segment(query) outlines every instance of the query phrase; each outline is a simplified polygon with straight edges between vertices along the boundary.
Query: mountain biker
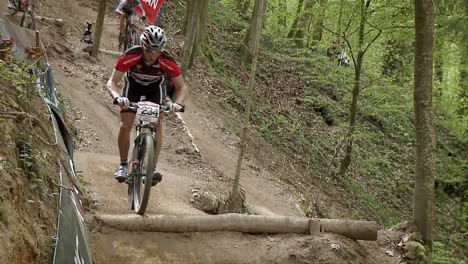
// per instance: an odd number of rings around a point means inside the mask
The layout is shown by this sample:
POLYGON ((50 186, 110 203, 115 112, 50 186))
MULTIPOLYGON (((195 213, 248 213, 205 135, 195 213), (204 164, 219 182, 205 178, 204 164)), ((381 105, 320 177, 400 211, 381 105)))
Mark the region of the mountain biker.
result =
MULTIPOLYGON (((8 0, 8 7, 10 15, 13 15, 17 13, 20 8, 21 7, 17 5, 25 4, 24 5, 28 4, 24 1, 12 0, 8 0), (22 3, 19 2, 21 1, 22 3)), ((28 5, 28 11, 32 11, 36 5, 36 0, 30 0, 31 5, 28 5)))
MULTIPOLYGON (((120 128, 118 138, 118 144, 121 162, 119 167, 115 174, 115 178, 120 182, 126 181, 127 175, 127 170, 128 164, 127 160, 130 143, 130 135, 135 116, 135 113, 126 111, 130 102, 138 102, 143 94, 148 100, 161 105, 166 104, 170 106, 170 111, 175 112, 181 110, 184 102, 187 96, 187 87, 183 78, 179 67, 175 60, 168 52, 164 51, 164 46, 166 42, 165 32, 160 27, 154 26, 147 26, 140 36, 140 45, 130 48, 119 58, 111 75, 106 85, 108 92, 112 97, 121 107, 120 118, 121 116, 120 128), (167 75, 173 83, 174 89, 174 101, 170 103, 165 102, 166 93, 164 84, 167 75), (124 76, 124 83, 121 95, 117 92, 120 88, 118 84, 124 76)), ((155 166, 156 166, 161 148, 162 136, 162 115, 159 122, 154 125, 156 133, 155 158, 155 166)), ((162 180, 162 175, 154 169, 153 176, 153 185, 162 180)))
POLYGON ((141 10, 142 16, 139 18, 143 21, 146 21, 146 14, 144 9, 140 1, 141 0, 120 0, 120 2, 115 10, 115 14, 116 12, 119 16, 120 18, 119 31, 119 44, 123 43, 124 39, 125 20, 126 16, 131 16, 134 14, 133 9, 133 7, 137 7, 141 10))

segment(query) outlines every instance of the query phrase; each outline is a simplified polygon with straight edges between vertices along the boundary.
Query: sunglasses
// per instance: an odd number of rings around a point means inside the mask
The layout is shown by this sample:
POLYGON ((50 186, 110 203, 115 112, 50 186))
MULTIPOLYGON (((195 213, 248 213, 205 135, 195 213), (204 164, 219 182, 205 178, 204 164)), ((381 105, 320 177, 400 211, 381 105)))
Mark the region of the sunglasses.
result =
POLYGON ((161 49, 159 48, 152 48, 144 47, 144 50, 149 53, 152 54, 157 54, 161 53, 161 49))

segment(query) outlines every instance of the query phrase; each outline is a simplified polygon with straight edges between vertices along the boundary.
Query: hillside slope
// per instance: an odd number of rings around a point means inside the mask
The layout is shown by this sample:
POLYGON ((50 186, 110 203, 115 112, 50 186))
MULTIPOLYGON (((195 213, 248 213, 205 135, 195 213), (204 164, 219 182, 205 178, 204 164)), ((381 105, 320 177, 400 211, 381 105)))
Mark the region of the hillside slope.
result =
MULTIPOLYGON (((129 213, 126 202, 126 186, 115 182, 112 175, 118 163, 116 142, 118 123, 118 113, 104 89, 104 85, 111 71, 116 58, 101 54, 97 60, 82 52, 83 44, 78 42, 86 21, 94 21, 96 16, 96 6, 88 1, 48 1, 42 1, 37 13, 64 18, 66 22, 64 28, 40 23, 41 33, 45 43, 50 43, 48 52, 60 92, 66 105, 67 121, 74 127, 76 155, 76 166, 93 200, 89 213, 129 213)), ((383 235, 378 242, 360 242, 333 235, 314 237, 295 235, 250 235, 222 232, 211 234, 194 233, 189 234, 134 233, 99 228, 91 230, 95 263, 131 263, 137 261, 144 263, 395 263, 399 257, 391 257, 384 251, 391 250, 399 240, 397 235, 383 235)), ((152 192, 148 214, 204 214, 190 205, 193 193, 208 190, 223 194, 229 190, 237 157, 238 138, 236 134, 238 114, 219 101, 225 99, 220 77, 198 61, 196 69, 188 73, 187 80, 192 93, 187 110, 183 117, 193 135, 193 142, 182 122, 173 114, 166 118, 165 137, 161 160, 159 166, 165 178, 152 192), (192 143, 198 146, 200 153, 195 150, 192 143)), ((266 141, 254 134, 255 139, 244 164, 242 184, 247 191, 247 201, 255 207, 259 213, 274 215, 304 215, 306 210, 300 208, 303 197, 300 192, 308 188, 301 186, 303 175, 292 166, 266 141)), ((117 24, 114 17, 107 16, 104 34, 101 43, 104 48, 115 49, 117 24)), ((327 214, 332 216, 331 212, 341 212, 343 204, 334 203, 334 198, 324 194, 323 203, 329 209, 327 214)), ((176 48, 180 43, 180 36, 174 34, 177 27, 167 26, 170 39, 169 48, 176 48)), ((242 101, 227 93, 231 105, 242 107, 242 101)), ((269 77, 261 75, 267 83, 269 77)), ((246 79, 244 74, 239 79, 246 79)))

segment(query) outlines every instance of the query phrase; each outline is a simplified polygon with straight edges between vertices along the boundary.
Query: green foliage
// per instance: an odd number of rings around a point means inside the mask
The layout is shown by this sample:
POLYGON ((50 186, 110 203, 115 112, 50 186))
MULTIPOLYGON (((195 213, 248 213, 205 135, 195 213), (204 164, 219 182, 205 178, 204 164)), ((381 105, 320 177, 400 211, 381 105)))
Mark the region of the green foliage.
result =
POLYGON ((203 52, 209 61, 211 65, 212 66, 216 69, 221 71, 225 71, 225 63, 223 59, 218 55, 215 49, 213 49, 213 47, 207 44, 208 45, 204 45, 204 50, 203 52))
POLYGON ((236 96, 241 97, 244 101, 245 99, 247 94, 247 89, 242 85, 240 83, 237 79, 232 78, 228 78, 227 81, 228 87, 233 91, 236 96))
POLYGON ((387 207, 375 196, 367 190, 363 188, 362 184, 352 179, 341 179, 345 191, 348 192, 348 195, 353 196, 353 200, 348 202, 351 207, 356 209, 352 211, 356 219, 372 219, 377 221, 386 225, 394 225, 401 221, 398 211, 394 209, 387 207))
POLYGON ((208 8, 209 16, 212 21, 212 23, 216 24, 218 27, 222 27, 224 31, 226 31, 230 33, 234 33, 239 32, 246 29, 249 25, 248 21, 245 20, 237 14, 227 5, 222 3, 227 1, 222 1, 220 2, 215 2, 209 5, 209 10, 208 8))
POLYGON ((468 143, 468 116, 462 114, 458 111, 465 103, 466 98, 458 96, 461 94, 460 89, 461 89, 459 79, 460 63, 460 57, 461 47, 451 45, 447 46, 442 50, 446 53, 443 64, 443 81, 441 82, 436 81, 434 84, 436 92, 434 98, 436 111, 441 115, 440 121, 443 127, 449 128, 450 134, 456 137, 461 143, 468 143))
MULTIPOLYGON (((414 12, 412 3, 392 0, 381 2, 372 1, 367 14, 365 48, 381 29, 383 34, 367 49, 360 82, 361 92, 358 102, 357 124, 354 136, 354 150, 350 172, 347 178, 319 181, 326 172, 330 161, 332 172, 336 171, 342 152, 332 162, 337 146, 347 133, 349 117, 348 109, 351 102, 355 76, 353 59, 357 53, 357 29, 359 25, 360 11, 354 2, 343 1, 344 5, 341 10, 340 1, 329 1, 323 14, 325 31, 322 39, 305 48, 299 49, 286 37, 296 13, 297 1, 288 1, 286 10, 280 10, 276 2, 271 2, 268 9, 261 47, 260 69, 256 90, 262 97, 252 118, 253 125, 267 140, 292 159, 296 167, 302 167, 308 185, 323 185, 322 189, 350 210, 341 212, 339 217, 354 217, 362 219, 374 219, 385 225, 392 225, 404 219, 411 219, 413 181, 415 170, 415 137, 413 99, 414 50, 414 12), (326 56, 326 51, 339 29, 347 41, 347 51, 351 61, 351 68, 339 67, 326 56), (286 26, 279 23, 281 12, 286 13, 286 26), (342 11, 342 24, 338 25, 340 10, 342 11), (280 86, 273 83, 287 83, 280 86)), ((450 256, 450 261, 466 258, 460 248, 466 247, 462 234, 466 233, 467 211, 459 193, 466 197, 466 181, 468 156, 465 150, 468 138, 468 116, 459 110, 468 102, 460 84, 461 60, 463 48, 461 37, 461 0, 451 2, 445 0, 435 3, 441 11, 437 17, 436 54, 443 78, 434 80, 434 105, 437 116, 437 173, 439 185, 436 190, 437 222, 436 235, 441 244, 436 246, 436 258, 441 260, 450 256), (461 190, 446 192, 454 186, 462 186, 461 190)), ((231 1, 224 0, 213 4, 210 11, 213 22, 220 31, 214 48, 224 48, 222 58, 234 58, 248 23, 223 4, 231 1)), ((245 91, 238 80, 228 77, 225 85, 236 98, 231 101, 242 102, 245 98, 245 91)), ((307 202, 300 203, 304 211, 309 210, 307 202)), ((225 69, 219 71, 231 71, 226 62, 225 69)), ((307 201, 313 194, 305 193, 307 201)), ((223 76, 233 76, 225 72, 223 76)))
POLYGON ((452 264, 456 263, 460 264, 465 263, 459 259, 455 256, 455 250, 449 246, 446 245, 441 242, 437 241, 433 243, 433 252, 432 261, 433 263, 444 264, 452 264))

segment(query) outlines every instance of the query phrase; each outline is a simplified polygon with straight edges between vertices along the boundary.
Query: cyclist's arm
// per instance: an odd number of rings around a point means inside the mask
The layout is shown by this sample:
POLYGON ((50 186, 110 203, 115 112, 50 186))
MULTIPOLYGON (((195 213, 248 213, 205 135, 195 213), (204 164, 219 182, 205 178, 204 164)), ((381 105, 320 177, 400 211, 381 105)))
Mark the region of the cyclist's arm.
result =
POLYGON ((124 72, 119 71, 115 69, 114 69, 106 85, 108 92, 111 96, 114 99, 120 96, 119 90, 121 89, 119 85, 116 83, 119 83, 122 78, 124 74, 124 72))
POLYGON ((175 90, 175 103, 182 104, 183 104, 187 96, 188 90, 188 88, 181 74, 176 77, 173 77, 172 80, 174 84, 175 90))

